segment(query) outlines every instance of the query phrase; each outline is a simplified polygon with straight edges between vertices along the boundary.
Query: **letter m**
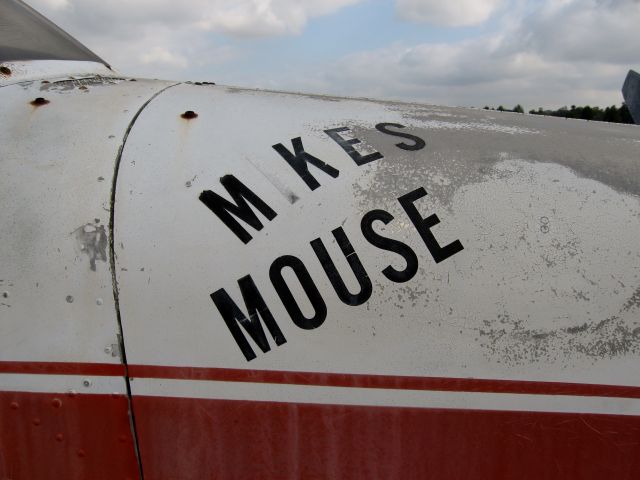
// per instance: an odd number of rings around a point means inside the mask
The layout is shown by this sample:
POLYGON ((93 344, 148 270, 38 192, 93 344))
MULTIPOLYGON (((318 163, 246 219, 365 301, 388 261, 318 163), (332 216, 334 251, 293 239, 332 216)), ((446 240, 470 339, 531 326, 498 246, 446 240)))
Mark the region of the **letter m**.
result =
POLYGON ((224 222, 227 227, 245 244, 253 238, 238 221, 236 217, 243 221, 250 226, 259 231, 263 228, 263 225, 253 209, 249 206, 248 202, 270 221, 277 216, 276 212, 272 209, 257 195, 235 177, 232 175, 226 175, 220 178, 220 182, 225 188, 235 203, 228 200, 210 190, 205 190, 200 194, 199 199, 224 222))
POLYGON ((264 354, 270 350, 270 346, 268 342, 260 320, 261 317, 277 346, 284 344, 286 340, 251 277, 248 275, 238 280, 238 282, 248 315, 241 310, 224 289, 220 289, 210 295, 235 340, 248 362, 253 360, 256 355, 241 330, 240 325, 264 354))

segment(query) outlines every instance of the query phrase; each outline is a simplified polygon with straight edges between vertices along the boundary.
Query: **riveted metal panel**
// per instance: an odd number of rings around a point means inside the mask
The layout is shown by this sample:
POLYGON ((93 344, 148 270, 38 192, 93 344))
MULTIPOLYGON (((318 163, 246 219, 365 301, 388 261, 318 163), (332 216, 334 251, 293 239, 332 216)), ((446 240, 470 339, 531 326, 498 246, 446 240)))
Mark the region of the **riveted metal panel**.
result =
POLYGON ((602 478, 632 478, 638 466, 640 321, 640 133, 637 127, 461 109, 254 91, 207 85, 180 85, 162 94, 142 112, 123 150, 115 206, 117 274, 144 478, 602 478), (372 235, 368 229, 407 245, 399 250, 372 235))
POLYGON ((165 84, 150 82, 129 82, 118 79, 96 77, 84 80, 34 81, 0 88, 3 107, 1 113, 2 175, 0 179, 0 223, 1 227, 0 302, 1 315, 0 360, 58 361, 119 363, 118 329, 108 257, 108 230, 112 181, 116 156, 129 122, 139 107, 165 84))

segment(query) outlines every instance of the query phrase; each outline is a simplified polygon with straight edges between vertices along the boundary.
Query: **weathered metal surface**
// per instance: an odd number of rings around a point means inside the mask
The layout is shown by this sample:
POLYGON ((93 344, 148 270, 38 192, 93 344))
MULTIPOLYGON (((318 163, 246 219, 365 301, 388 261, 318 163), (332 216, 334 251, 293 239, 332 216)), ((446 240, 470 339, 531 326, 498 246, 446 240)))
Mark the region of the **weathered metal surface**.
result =
POLYGON ((138 471, 132 435, 127 414, 128 404, 126 396, 106 394, 87 395, 72 393, 33 392, 27 391, 5 391, 6 386, 0 393, 0 474, 3 479, 50 479, 54 478, 107 480, 115 478, 132 480, 138 476, 138 471))
MULTIPOLYGON (((132 364, 150 364, 408 375, 424 375, 636 384, 635 366, 640 356, 640 251, 637 240, 640 233, 640 132, 637 127, 453 109, 181 85, 164 93, 145 109, 132 132, 123 154, 115 209, 118 268, 123 322, 132 364), (249 365, 210 296, 221 288, 246 312, 237 281, 250 274, 287 342, 278 347, 265 327, 272 350, 264 354, 249 340, 256 357, 249 365), (275 259, 283 255, 295 255, 305 264, 326 305, 326 320, 314 329, 297 328, 276 292, 268 273, 275 259), (246 245, 197 197, 207 189, 230 199, 219 178, 234 174, 278 214, 272 221, 257 213, 264 226, 259 232, 240 221, 253 238, 246 245), (340 226, 345 232, 372 283, 371 297, 358 306, 346 305, 336 294, 309 242, 321 238, 351 293, 360 290, 330 232, 340 226), (401 284, 380 273, 385 267, 404 268, 402 257, 375 247, 363 237, 360 226, 365 213, 379 208, 395 217, 386 227, 378 220, 373 229, 410 246, 419 259, 417 276, 401 284), (436 213, 441 223, 432 229, 441 246, 459 239, 465 249, 437 264, 397 199, 422 187, 429 194, 414 202, 423 217, 436 213), (320 187, 312 191, 273 147, 280 143, 293 152, 291 140, 300 136, 305 150, 340 171, 337 179, 309 165, 320 187), (345 127, 340 136, 357 138, 368 152, 380 152, 383 157, 360 166, 323 130, 345 127), (375 130, 382 121, 406 126, 389 130, 413 134, 426 142, 424 149, 404 150, 395 145, 405 139, 375 130), (179 115, 189 108, 199 117, 187 122, 179 115)), ((314 314, 308 299, 294 279, 285 277, 305 316, 314 314)))
POLYGON ((141 113, 122 153, 115 206, 117 273, 142 463, 149 478, 181 476, 196 478, 458 478, 499 476, 525 478, 599 478, 613 468, 619 478, 632 478, 639 452, 640 387, 637 368, 640 357, 640 131, 637 127, 460 109, 186 85, 162 93, 141 113), (223 213, 244 208, 226 189, 240 188, 230 175, 247 187, 243 194, 257 218, 244 209, 244 220, 223 213), (381 241, 370 230, 408 246, 381 241))
MULTIPOLYGON (((215 86, 90 77, 23 82, 0 88, 3 156, 0 183, 0 293, 0 387, 4 404, 0 425, 6 442, 11 406, 29 394, 53 404, 58 392, 126 393, 124 376, 128 371, 144 478, 467 478, 475 472, 482 477, 579 478, 633 478, 640 458, 640 242, 640 131, 639 127, 463 109, 246 90, 215 86), (119 318, 122 324, 127 365, 120 365, 119 318)), ((86 395, 87 408, 70 411, 67 423, 81 432, 107 399, 86 395)), ((68 468, 69 478, 86 478, 111 457, 105 454, 84 470, 76 470, 77 450, 55 468, 68 468)), ((9 466, 25 466, 17 450, 0 455, 0 475, 11 479, 9 466)), ((130 435, 119 471, 130 476, 134 435, 130 435)), ((25 449, 32 440, 32 408, 22 417, 25 449)), ((122 425, 124 407, 109 411, 118 427, 107 432, 110 439, 122 425)), ((35 468, 29 478, 46 478, 35 468)))
POLYGON ((104 80, 119 78, 118 74, 100 63, 84 61, 53 61, 41 60, 39 61, 22 61, 2 62, 0 73, 0 87, 36 80, 44 81, 49 84, 64 81, 75 80, 75 87, 81 86, 83 81, 97 83, 101 81, 97 76, 106 78, 104 80))
POLYGON ((166 85, 161 82, 132 82, 98 77, 80 84, 73 80, 47 82, 33 81, 0 88, 2 104, 0 138, 2 149, 2 175, 0 179, 0 214, 1 236, 0 291, 6 293, 0 304, 3 334, 0 338, 0 360, 58 361, 120 363, 119 356, 105 353, 105 348, 118 343, 118 328, 114 303, 112 278, 108 263, 107 230, 111 206, 111 190, 116 156, 126 130, 134 113, 149 97, 166 85), (49 103, 32 105, 36 98, 44 98, 49 103))
MULTIPOLYGON (((111 207, 111 192, 116 156, 134 114, 151 96, 167 85, 160 82, 129 82, 117 78, 91 77, 82 80, 49 76, 40 80, 25 81, 18 71, 12 78, 21 82, 0 88, 0 149, 0 359, 0 479, 93 478, 133 478, 139 475, 128 411, 127 388, 122 360, 111 270, 109 266, 108 226, 111 207)), ((46 71, 46 65, 34 64, 31 75, 46 71)))

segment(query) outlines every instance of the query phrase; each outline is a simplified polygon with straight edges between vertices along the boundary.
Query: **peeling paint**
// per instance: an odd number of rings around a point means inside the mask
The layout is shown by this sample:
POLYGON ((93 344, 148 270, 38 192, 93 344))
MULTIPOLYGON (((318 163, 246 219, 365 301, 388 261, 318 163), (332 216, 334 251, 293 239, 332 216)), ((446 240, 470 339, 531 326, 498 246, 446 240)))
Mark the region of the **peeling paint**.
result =
MULTIPOLYGON (((595 362, 601 359, 640 353, 640 317, 630 310, 640 307, 640 289, 633 290, 628 284, 640 276, 640 253, 636 248, 640 227, 636 219, 640 208, 640 198, 619 192, 599 182, 581 177, 566 166, 515 159, 504 152, 495 152, 492 158, 480 158, 475 162, 466 162, 459 152, 449 151, 449 158, 441 152, 431 152, 427 161, 417 162, 407 153, 396 154, 392 160, 381 159, 354 187, 359 208, 364 212, 380 202, 380 198, 393 198, 399 193, 423 184, 428 192, 424 212, 437 212, 446 227, 438 234, 447 240, 458 234, 465 246, 465 254, 452 261, 455 265, 454 284, 450 285, 450 271, 444 276, 433 264, 419 269, 420 280, 395 288, 388 288, 369 309, 383 319, 391 306, 398 314, 395 321, 404 322, 405 314, 438 331, 441 339, 452 335, 451 346, 445 340, 433 348, 443 352, 456 350, 455 332, 473 340, 490 363, 514 366, 535 363, 574 365, 580 357, 595 362), (415 318, 415 310, 424 312, 419 320, 415 318), (615 217, 605 212, 617 211, 615 217)), ((408 227, 401 221, 402 212, 392 211, 397 220, 385 227, 386 235, 402 239, 408 227)))
POLYGON ((81 226, 72 232, 76 240, 77 245, 80 251, 84 253, 89 259, 91 271, 96 271, 96 261, 107 262, 107 251, 108 239, 105 226, 99 223, 99 219, 94 219, 94 223, 88 223, 81 226))
POLYGON ((39 87, 40 91, 56 91, 60 93, 64 93, 72 91, 76 89, 86 90, 90 87, 115 85, 125 80, 123 78, 113 77, 95 76, 91 77, 74 79, 74 78, 46 83, 42 83, 39 87))

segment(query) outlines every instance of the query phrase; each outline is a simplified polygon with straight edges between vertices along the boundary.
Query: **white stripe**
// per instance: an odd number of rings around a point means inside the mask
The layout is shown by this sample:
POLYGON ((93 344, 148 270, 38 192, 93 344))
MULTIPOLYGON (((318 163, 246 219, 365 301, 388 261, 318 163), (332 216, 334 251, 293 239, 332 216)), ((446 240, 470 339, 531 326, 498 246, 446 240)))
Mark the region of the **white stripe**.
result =
POLYGON ((131 383, 133 395, 139 395, 188 398, 261 401, 300 403, 398 407, 469 409, 514 411, 585 413, 631 415, 640 415, 640 399, 605 397, 589 397, 577 396, 460 392, 453 392, 367 388, 289 385, 258 383, 135 378, 131 383))
POLYGON ((23 373, 9 374, 3 374, 0 374, 0 391, 33 392, 58 393, 66 393, 72 391, 79 393, 104 394, 116 393, 121 394, 126 394, 126 387, 123 376, 96 376, 24 374, 23 373))

